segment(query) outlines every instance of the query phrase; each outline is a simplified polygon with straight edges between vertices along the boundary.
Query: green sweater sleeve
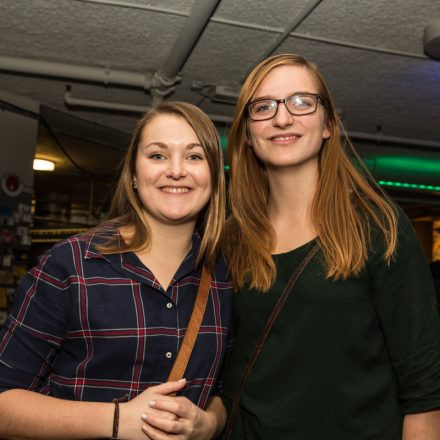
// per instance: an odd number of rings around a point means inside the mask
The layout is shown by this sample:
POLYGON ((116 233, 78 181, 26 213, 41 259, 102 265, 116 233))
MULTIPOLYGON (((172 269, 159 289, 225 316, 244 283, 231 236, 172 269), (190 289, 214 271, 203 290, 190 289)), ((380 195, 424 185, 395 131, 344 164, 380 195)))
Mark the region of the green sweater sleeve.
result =
POLYGON ((369 259, 368 268, 373 288, 373 300, 386 343, 389 355, 397 380, 398 397, 404 414, 421 412, 440 408, 440 321, 432 278, 418 239, 407 216, 399 210, 398 245, 394 258, 389 265, 383 259, 383 240, 378 236, 375 245, 376 250, 369 259))

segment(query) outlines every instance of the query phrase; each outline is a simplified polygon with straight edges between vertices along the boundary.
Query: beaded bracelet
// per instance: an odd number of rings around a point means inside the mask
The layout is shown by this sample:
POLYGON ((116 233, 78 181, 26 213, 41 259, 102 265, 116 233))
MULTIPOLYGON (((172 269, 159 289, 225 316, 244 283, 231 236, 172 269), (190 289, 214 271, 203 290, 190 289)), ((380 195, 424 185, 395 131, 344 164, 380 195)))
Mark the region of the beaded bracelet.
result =
POLYGON ((115 404, 114 415, 113 424, 113 428, 111 440, 120 440, 118 436, 119 424, 119 403, 117 399, 113 399, 113 401, 111 401, 115 404))

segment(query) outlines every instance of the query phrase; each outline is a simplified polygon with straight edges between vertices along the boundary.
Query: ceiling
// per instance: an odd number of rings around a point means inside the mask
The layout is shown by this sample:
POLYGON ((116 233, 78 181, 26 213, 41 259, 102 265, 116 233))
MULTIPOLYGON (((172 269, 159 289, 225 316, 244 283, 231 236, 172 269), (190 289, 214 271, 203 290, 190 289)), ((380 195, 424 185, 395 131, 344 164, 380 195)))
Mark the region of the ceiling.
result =
MULTIPOLYGON (((427 189, 402 187, 392 190, 401 200, 432 206, 440 206, 440 62, 424 55, 423 30, 434 20, 440 20, 440 2, 436 0, 376 0, 370 1, 334 0, 50 0, 0 0, 0 90, 25 96, 41 103, 41 123, 36 155, 56 160, 58 178, 64 177, 76 195, 89 192, 82 186, 85 176, 95 179, 112 177, 140 112, 160 99, 185 100, 198 105, 209 114, 216 123, 222 135, 226 134, 237 90, 250 67, 270 53, 297 52, 317 64, 326 78, 350 136, 378 180, 428 185, 427 189), (73 176, 77 176, 79 186, 73 185, 73 176)), ((36 175, 35 185, 54 186, 50 178, 36 175)))

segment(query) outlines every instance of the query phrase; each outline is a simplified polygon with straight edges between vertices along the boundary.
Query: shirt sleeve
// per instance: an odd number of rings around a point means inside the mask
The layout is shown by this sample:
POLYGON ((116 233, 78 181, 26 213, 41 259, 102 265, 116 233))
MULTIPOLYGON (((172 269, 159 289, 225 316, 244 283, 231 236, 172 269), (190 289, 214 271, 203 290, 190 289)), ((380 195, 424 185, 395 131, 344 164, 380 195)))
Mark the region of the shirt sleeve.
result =
POLYGON ((383 245, 377 246, 382 252, 378 252, 370 259, 368 266, 373 285, 373 299, 386 342, 389 355, 396 378, 399 397, 403 414, 422 412, 440 408, 440 321, 432 278, 418 239, 407 216, 399 210, 398 243, 396 253, 389 266, 383 258, 383 245))
POLYGON ((67 260, 69 251, 68 244, 64 244, 54 251, 55 248, 41 257, 37 266, 30 270, 18 287, 15 297, 13 311, 4 324, 0 331, 0 391, 16 388, 28 389, 38 391, 45 378, 50 374, 52 364, 62 344, 69 321, 69 307, 70 301, 68 293, 72 278, 66 274, 66 270, 62 260, 67 260))

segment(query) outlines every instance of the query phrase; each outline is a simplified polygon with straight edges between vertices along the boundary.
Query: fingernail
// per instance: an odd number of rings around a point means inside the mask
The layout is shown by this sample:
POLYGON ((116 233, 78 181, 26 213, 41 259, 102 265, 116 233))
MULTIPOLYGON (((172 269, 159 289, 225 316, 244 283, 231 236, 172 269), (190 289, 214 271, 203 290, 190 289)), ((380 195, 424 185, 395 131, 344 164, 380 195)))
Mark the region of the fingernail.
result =
POLYGON ((151 401, 147 404, 151 407, 153 407, 154 406, 156 402, 153 400, 151 401))
POLYGON ((181 379, 177 382, 181 383, 186 382, 186 379, 184 378, 181 379))
POLYGON ((141 419, 145 421, 147 421, 147 414, 146 413, 142 413, 141 415, 141 419))

